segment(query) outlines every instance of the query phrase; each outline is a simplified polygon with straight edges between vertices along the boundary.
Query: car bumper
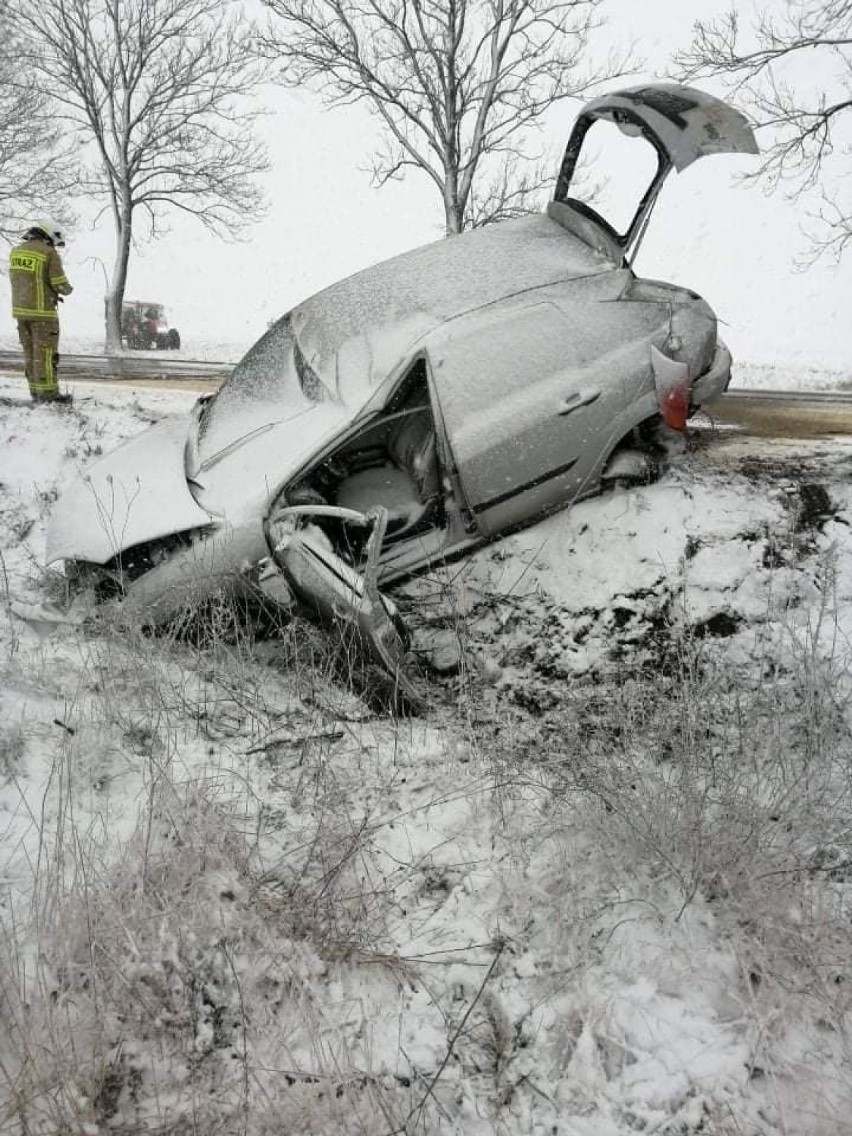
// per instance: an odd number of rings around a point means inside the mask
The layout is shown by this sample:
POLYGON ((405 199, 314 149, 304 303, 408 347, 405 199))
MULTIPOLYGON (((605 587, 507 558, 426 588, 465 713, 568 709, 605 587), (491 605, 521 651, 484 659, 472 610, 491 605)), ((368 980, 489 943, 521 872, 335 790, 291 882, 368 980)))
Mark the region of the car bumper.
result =
POLYGON ((731 379, 731 368, 732 360, 731 353, 723 343, 719 340, 710 368, 693 383, 690 393, 690 403, 693 410, 697 409, 706 402, 712 401, 726 391, 731 379))

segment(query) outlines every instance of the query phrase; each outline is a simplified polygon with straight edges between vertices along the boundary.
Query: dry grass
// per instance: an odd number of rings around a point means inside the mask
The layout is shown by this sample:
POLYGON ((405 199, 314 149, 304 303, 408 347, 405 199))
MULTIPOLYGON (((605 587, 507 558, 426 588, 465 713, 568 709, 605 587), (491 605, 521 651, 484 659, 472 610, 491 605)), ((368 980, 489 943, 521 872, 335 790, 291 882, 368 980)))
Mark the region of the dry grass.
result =
MULTIPOLYGON (((372 715, 353 701, 353 725, 345 722, 345 705, 326 671, 318 638, 293 630, 281 640, 287 664, 279 680, 256 661, 257 641, 241 610, 204 611, 203 634, 159 639, 106 613, 76 639, 77 684, 56 745, 41 817, 33 805, 30 819, 37 849, 30 894, 0 913, 2 962, 0 1133, 157 1132, 315 1131, 369 1133, 396 1126, 396 1109, 408 1107, 408 1087, 352 1061, 315 1006, 309 980, 327 981, 330 966, 362 955, 395 975, 399 965, 382 948, 381 894, 370 895, 359 859, 371 822, 349 798, 328 756, 342 736, 355 766, 364 767, 358 720, 372 715), (274 779, 281 754, 297 756, 297 776, 287 788, 288 816, 261 796, 261 786, 274 779), (114 830, 106 789, 116 776, 132 778, 135 818, 114 830), (329 726, 343 712, 342 728, 329 726)), ((17 776, 25 753, 22 731, 8 729, 0 747, 3 775, 17 776)))
MULTIPOLYGON (((393 719, 371 724, 369 708, 334 684, 339 661, 311 628, 286 621, 261 641, 255 624, 225 604, 181 622, 180 634, 158 639, 106 617, 75 641, 77 689, 68 693, 67 727, 58 733, 42 811, 32 807, 35 855, 30 894, 1 910, 0 1133, 34 1135, 116 1133, 384 1134, 450 1131, 463 1068, 496 1130, 511 1132, 512 1107, 534 1078, 523 1063, 529 1013, 506 1010, 504 941, 492 943, 476 984, 450 1005, 430 989, 428 966, 399 957, 392 936, 414 894, 440 893, 453 873, 413 858, 392 872, 380 867, 374 838, 387 822, 381 805, 411 769, 386 754, 410 742, 413 724, 393 719), (441 1057, 427 1070, 400 1052, 399 1072, 369 1061, 370 1008, 331 1013, 316 991, 339 986, 341 1004, 356 1006, 359 981, 366 974, 391 1003, 417 986, 444 1035, 441 1057), (113 816, 105 788, 118 776, 133 779, 133 815, 113 816)), ((672 924, 699 905, 719 923, 740 967, 738 991, 753 1042, 751 1068, 779 1078, 796 1071, 783 1043, 785 1013, 823 1022, 825 1063, 841 1069, 849 1011, 848 887, 852 877, 852 751, 844 667, 825 647, 831 603, 786 627, 746 672, 677 625, 671 625, 671 668, 653 680, 636 673, 599 690, 574 686, 550 713, 536 750, 466 654, 468 612, 452 602, 449 619, 463 651, 451 695, 436 699, 436 722, 449 739, 442 772, 448 803, 468 793, 493 812, 494 838, 522 876, 539 842, 565 847, 577 832, 597 864, 596 912, 574 919, 574 971, 539 988, 542 999, 553 998, 602 956, 601 934, 615 935, 627 880, 676 891, 672 924), (531 790, 547 823, 512 846, 531 790)), ((538 917, 563 916, 575 867, 556 858, 540 884, 538 917)), ((21 778, 27 753, 23 731, 7 726, 0 737, 0 778, 21 778)), ((578 1053, 591 1035, 588 1018, 565 1024, 566 1053, 578 1053)), ((619 1071, 627 1058, 601 1034, 601 1061, 619 1071)), ((737 1131, 736 1120, 716 1116, 714 1132, 737 1131)))

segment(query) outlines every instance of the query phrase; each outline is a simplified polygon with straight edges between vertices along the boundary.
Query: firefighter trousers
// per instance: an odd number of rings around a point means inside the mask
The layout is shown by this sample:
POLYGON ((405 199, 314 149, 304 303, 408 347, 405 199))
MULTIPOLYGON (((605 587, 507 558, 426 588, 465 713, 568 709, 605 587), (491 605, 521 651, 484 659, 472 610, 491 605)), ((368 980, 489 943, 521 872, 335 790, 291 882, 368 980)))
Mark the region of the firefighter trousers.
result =
POLYGON ((59 341, 59 319, 42 319, 18 320, 17 322, 19 338, 24 352, 25 370, 31 396, 36 401, 47 401, 55 399, 59 393, 56 371, 59 359, 58 349, 59 341))

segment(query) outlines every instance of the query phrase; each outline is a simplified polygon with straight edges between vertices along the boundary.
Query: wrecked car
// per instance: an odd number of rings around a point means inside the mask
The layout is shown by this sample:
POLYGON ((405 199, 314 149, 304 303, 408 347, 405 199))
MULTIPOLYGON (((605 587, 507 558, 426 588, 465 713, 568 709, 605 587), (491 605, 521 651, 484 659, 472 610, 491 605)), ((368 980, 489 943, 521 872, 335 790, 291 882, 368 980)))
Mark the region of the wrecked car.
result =
POLYGON ((672 438, 682 436, 688 417, 727 388, 732 362, 708 302, 687 288, 640 277, 632 266, 652 209, 667 176, 710 154, 758 150, 746 119, 726 103, 693 88, 656 83, 612 92, 588 103, 573 126, 548 210, 446 238, 361 271, 299 304, 268 329, 212 396, 200 397, 188 417, 164 420, 95 463, 54 507, 47 538, 47 561, 64 560, 72 573, 118 593, 156 622, 212 593, 224 580, 256 587, 252 568, 264 562, 263 580, 276 576, 327 616, 365 602, 361 571, 372 554, 374 580, 382 586, 450 559, 623 480, 646 477, 672 438), (650 183, 636 188, 636 205, 623 226, 610 222, 576 190, 579 157, 590 134, 604 128, 651 150, 650 183), (381 547, 369 539, 381 517, 381 547))

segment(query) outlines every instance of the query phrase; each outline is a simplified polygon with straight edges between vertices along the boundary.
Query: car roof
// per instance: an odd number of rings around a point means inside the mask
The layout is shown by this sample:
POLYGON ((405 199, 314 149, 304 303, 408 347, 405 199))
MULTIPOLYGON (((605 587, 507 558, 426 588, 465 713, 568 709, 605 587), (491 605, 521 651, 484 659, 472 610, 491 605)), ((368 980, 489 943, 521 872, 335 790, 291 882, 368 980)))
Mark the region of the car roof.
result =
POLYGON ((305 358, 331 389, 346 381, 345 369, 351 367, 354 379, 364 381, 366 367, 371 385, 385 377, 394 363, 409 354, 428 331, 457 316, 547 285, 612 272, 617 266, 601 252, 590 247, 553 218, 541 213, 507 221, 434 242, 373 266, 335 284, 300 304, 291 314, 292 325, 305 358))

